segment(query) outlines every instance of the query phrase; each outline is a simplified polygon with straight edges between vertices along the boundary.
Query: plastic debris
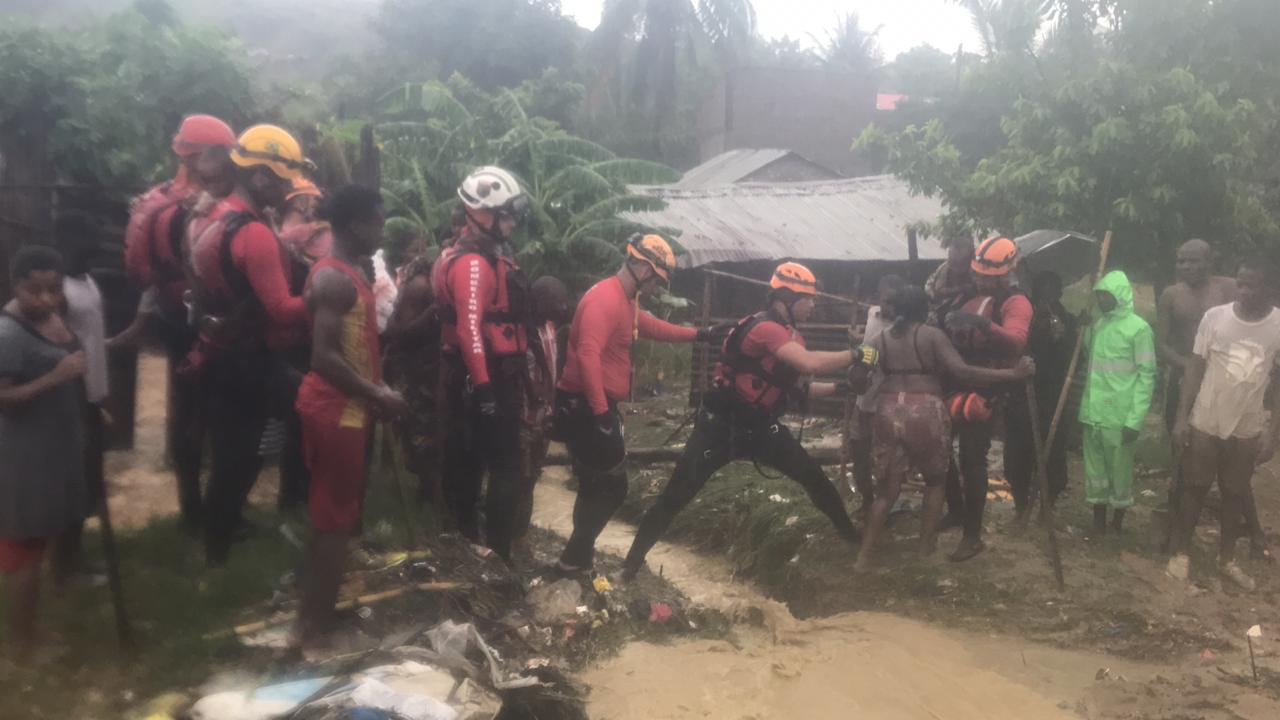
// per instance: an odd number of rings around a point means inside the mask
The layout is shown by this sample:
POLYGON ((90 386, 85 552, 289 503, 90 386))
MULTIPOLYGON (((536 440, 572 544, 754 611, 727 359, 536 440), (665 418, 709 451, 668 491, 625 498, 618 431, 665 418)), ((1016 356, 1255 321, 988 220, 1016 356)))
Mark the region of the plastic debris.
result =
POLYGON ((541 625, 553 625, 563 618, 574 616, 582 599, 582 586, 576 581, 569 579, 564 579, 534 588, 526 595, 526 600, 532 609, 534 622, 541 625))
POLYGON ((1215 652, 1207 648, 1202 651, 1201 655, 1201 659, 1208 661, 1216 659, 1217 655, 1215 652))
POLYGON ((799 516, 794 515, 787 518, 784 523, 785 526, 790 527, 796 524, 799 520, 799 516))
POLYGON ((1246 633, 1247 637, 1251 638, 1258 639, 1262 638, 1262 630, 1260 625, 1253 625, 1246 633))
POLYGON ((613 588, 607 577, 601 575, 593 579, 593 586, 596 592, 601 594, 610 592, 613 588))
POLYGON ((667 603, 650 603, 649 623, 665 624, 672 618, 673 614, 672 608, 667 603))
POLYGON ((359 706, 391 711, 410 720, 455 720, 458 716, 458 712, 448 705, 432 697, 421 695, 407 695, 398 692, 379 680, 371 678, 363 681, 351 694, 350 699, 359 706))
POLYGON ((191 720, 268 720, 292 711, 327 684, 332 678, 325 677, 288 682, 251 689, 232 690, 212 694, 200 699, 190 710, 191 720))
POLYGON ((371 618, 373 614, 373 609, 369 607, 365 606, 358 609, 356 615, 363 620, 367 620, 371 618))
POLYGON ((773 493, 775 494, 770 495, 768 499, 773 502, 778 503, 786 504, 791 502, 789 498, 786 498, 777 493, 773 493))

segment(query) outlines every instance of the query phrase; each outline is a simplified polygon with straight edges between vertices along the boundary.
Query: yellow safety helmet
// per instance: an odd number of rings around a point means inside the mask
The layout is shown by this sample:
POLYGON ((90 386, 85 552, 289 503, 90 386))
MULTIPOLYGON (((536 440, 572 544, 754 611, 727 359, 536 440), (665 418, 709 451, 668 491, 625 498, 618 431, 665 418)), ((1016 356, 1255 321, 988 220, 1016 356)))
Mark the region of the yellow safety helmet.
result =
POLYGON ((635 234, 630 239, 627 246, 627 256, 646 262, 651 266, 664 283, 670 283, 670 274, 674 270, 676 263, 675 255, 669 244, 660 236, 655 234, 649 234, 645 235, 635 234))
POLYGON ((300 143, 288 132, 278 126, 263 124, 250 127, 241 134, 231 152, 231 159, 237 166, 247 168, 259 166, 265 166, 281 179, 294 180, 302 177, 303 170, 313 166, 304 156, 300 143))
POLYGON ((774 289, 786 289, 801 295, 817 295, 817 278, 807 267, 795 262, 784 262, 776 268, 770 281, 770 287, 774 289))

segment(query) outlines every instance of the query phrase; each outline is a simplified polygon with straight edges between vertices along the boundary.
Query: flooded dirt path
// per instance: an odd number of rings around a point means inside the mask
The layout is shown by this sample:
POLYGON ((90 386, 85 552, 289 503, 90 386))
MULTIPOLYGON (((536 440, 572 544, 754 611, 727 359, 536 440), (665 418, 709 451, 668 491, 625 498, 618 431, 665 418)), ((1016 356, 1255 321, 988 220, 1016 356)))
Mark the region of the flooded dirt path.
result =
MULTIPOLYGON (((727 564, 660 542, 648 562, 694 601, 744 620, 754 614, 764 627, 740 624, 733 642, 698 640, 662 645, 631 643, 621 654, 582 674, 591 689, 591 717, 616 720, 660 718, 835 718, 985 720, 1008 718, 1064 719, 1078 716, 1068 711, 1094 682, 1100 667, 1139 681, 1155 675, 1155 668, 1119 663, 1104 655, 1051 649, 1008 638, 986 637, 945 629, 883 613, 847 613, 823 619, 799 621, 784 606, 734 578, 727 564)), ((548 469, 538 489, 534 522, 563 535, 570 531, 573 493, 564 487, 564 468, 548 469)), ((614 521, 602 535, 598 547, 612 553, 624 554, 633 535, 630 525, 614 521)))

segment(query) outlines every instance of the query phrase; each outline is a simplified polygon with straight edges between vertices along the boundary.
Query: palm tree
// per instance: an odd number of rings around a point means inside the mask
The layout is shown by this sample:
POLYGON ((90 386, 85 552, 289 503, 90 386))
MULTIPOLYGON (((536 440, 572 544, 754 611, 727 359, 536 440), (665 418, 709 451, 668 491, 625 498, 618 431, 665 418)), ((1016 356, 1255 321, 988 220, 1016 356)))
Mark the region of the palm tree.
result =
POLYGON ((850 12, 843 16, 834 30, 829 32, 825 42, 819 41, 819 53, 825 66, 830 69, 850 72, 867 73, 874 71, 883 64, 883 55, 878 45, 877 37, 882 27, 878 27, 869 31, 862 28, 859 17, 856 13, 850 12))
POLYGON ((1054 0, 952 0, 970 13, 972 23, 980 38, 984 52, 988 56, 1017 53, 1032 53, 1041 27, 1055 4, 1054 0))
POLYGON ((679 70, 682 58, 690 64, 696 64, 699 48, 711 48, 724 66, 730 66, 745 58, 755 34, 756 15, 751 0, 606 0, 599 26, 594 34, 593 48, 600 70, 591 95, 597 105, 602 103, 608 89, 614 90, 610 99, 620 105, 643 109, 653 117, 655 137, 659 138, 675 107, 679 86, 679 70))

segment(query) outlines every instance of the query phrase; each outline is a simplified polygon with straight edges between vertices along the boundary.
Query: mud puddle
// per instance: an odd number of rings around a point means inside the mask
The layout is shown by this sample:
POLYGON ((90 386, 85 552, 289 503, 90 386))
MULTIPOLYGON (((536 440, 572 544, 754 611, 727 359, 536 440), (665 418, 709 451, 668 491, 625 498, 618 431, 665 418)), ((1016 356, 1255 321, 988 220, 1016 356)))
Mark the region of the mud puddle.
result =
MULTIPOLYGON (((659 571, 694 601, 756 625, 741 624, 733 641, 682 641, 667 645, 632 643, 618 656, 581 675, 592 690, 589 707, 592 717, 622 720, 649 718, 868 718, 919 719, 1071 718, 1081 695, 1094 686, 1100 668, 1129 681, 1144 682, 1155 675, 1155 668, 1118 664, 1105 655, 1051 649, 1022 642, 952 631, 887 614, 860 612, 807 621, 796 620, 784 606, 733 577, 727 564, 661 542, 649 556, 649 568, 659 571)), ((570 531, 573 494, 564 487, 565 471, 558 467, 545 473, 535 501, 535 523, 564 535, 570 531)), ((624 554, 632 538, 632 527, 614 521, 600 538, 599 549, 624 554)))

